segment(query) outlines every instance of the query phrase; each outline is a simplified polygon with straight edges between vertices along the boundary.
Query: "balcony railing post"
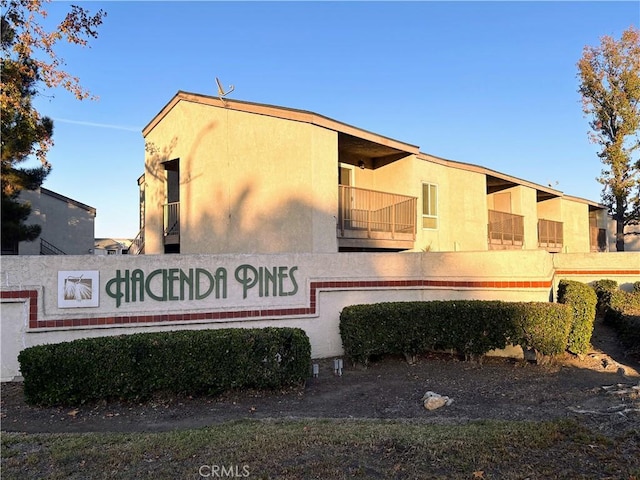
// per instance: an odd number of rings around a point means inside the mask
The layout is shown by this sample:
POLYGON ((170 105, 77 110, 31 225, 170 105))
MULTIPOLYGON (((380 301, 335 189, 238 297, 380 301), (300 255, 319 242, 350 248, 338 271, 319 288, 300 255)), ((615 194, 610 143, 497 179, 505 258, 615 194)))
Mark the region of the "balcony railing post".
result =
POLYGON ((395 238, 396 217, 395 212, 397 204, 398 206, 398 202, 394 194, 393 201, 393 203, 391 207, 391 220, 390 218, 391 226, 391 238, 395 238))
POLYGON ((367 237, 371 239, 371 199, 372 195, 368 195, 366 196, 367 202, 366 216, 367 220, 367 237))
POLYGON ((340 232, 340 236, 344 236, 344 218, 345 202, 344 200, 346 187, 339 185, 339 194, 338 217, 338 228, 340 232))

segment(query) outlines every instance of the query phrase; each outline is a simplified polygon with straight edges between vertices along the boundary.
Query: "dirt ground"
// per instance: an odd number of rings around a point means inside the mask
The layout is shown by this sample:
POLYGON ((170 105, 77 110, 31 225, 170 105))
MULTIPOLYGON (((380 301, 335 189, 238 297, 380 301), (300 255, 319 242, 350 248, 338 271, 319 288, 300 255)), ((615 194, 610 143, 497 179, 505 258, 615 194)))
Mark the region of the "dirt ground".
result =
POLYGON ((594 349, 582 359, 567 355, 549 365, 539 365, 519 360, 489 357, 481 364, 463 361, 451 355, 431 354, 418 357, 416 364, 410 365, 402 358, 387 358, 371 363, 367 369, 351 366, 345 359, 342 377, 334 374, 332 358, 319 361, 320 371, 317 378, 309 378, 304 386, 276 392, 233 392, 217 397, 159 397, 143 404, 105 402, 68 408, 39 408, 25 404, 21 384, 15 381, 1 385, 1 430, 32 433, 93 432, 146 432, 196 428, 236 419, 253 418, 352 418, 407 419, 428 423, 452 424, 484 419, 521 420, 547 420, 561 418, 577 418, 605 434, 621 429, 640 429, 640 363, 637 358, 626 357, 613 332, 597 321, 592 341, 594 349), (429 411, 423 407, 422 397, 429 390, 453 399, 452 405, 429 411))

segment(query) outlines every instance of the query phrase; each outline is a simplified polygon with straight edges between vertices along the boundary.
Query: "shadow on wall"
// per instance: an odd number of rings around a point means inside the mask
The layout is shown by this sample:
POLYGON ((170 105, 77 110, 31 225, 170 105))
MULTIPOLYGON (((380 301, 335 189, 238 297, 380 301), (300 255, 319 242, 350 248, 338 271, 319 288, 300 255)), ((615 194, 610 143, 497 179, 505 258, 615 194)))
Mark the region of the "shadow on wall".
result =
POLYGON ((227 199, 227 192, 219 191, 211 194, 211 204, 184 223, 185 233, 191 244, 198 246, 199 253, 204 251, 214 253, 307 253, 313 249, 314 219, 321 218, 325 219, 323 227, 329 229, 335 237, 336 227, 334 217, 330 212, 321 211, 311 203, 299 197, 292 197, 279 199, 267 205, 258 205, 256 198, 258 188, 254 182, 247 182, 238 189, 236 194, 227 199), (217 206, 221 207, 219 211, 215 210, 217 206))
MULTIPOLYGON (((324 211, 305 198, 305 192, 291 192, 297 188, 295 179, 286 180, 287 171, 281 171, 278 175, 278 184, 269 185, 269 180, 249 170, 243 172, 233 171, 241 174, 242 181, 229 180, 215 181, 229 166, 223 165, 216 171, 218 162, 216 149, 202 149, 203 143, 210 138, 218 127, 217 121, 211 121, 195 133, 192 140, 175 136, 165 145, 157 145, 149 140, 144 147, 147 155, 145 169, 146 183, 156 187, 145 189, 147 214, 167 202, 167 175, 167 162, 180 159, 175 168, 179 169, 180 237, 182 253, 254 253, 261 252, 280 253, 313 251, 314 231, 330 232, 335 237, 337 212, 324 211), (201 191, 207 184, 217 183, 218 187, 216 191, 201 191), (209 177, 202 185, 195 186, 205 175, 209 177), (181 145, 185 145, 189 148, 184 152, 181 145), (183 186, 194 183, 192 187, 183 186)), ((323 238, 326 243, 329 238, 325 232, 323 238)), ((232 161, 225 157, 224 162, 232 161)), ((257 158, 250 161, 261 161, 257 158)))
POLYGON ((91 253, 94 247, 95 213, 79 206, 73 202, 65 200, 61 197, 53 196, 37 191, 23 192, 21 199, 29 202, 32 206, 32 211, 26 223, 42 226, 42 230, 40 236, 32 242, 21 242, 19 249, 20 255, 40 255, 43 251, 41 245, 46 245, 51 251, 62 252, 68 255, 82 255, 91 253))

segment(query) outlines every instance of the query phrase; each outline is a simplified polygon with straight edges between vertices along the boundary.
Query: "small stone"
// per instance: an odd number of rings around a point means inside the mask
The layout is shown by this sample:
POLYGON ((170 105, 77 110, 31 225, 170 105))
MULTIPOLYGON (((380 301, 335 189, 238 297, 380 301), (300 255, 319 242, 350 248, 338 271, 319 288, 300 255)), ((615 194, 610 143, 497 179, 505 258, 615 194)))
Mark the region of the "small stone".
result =
POLYGON ((430 410, 434 410, 442 407, 446 405, 446 399, 443 397, 430 397, 424 400, 424 405, 425 409, 430 410))
POLYGON ((453 400, 446 396, 441 395, 431 391, 429 391, 424 394, 422 399, 423 401, 424 408, 428 410, 434 410, 442 407, 451 405, 453 402, 453 400))

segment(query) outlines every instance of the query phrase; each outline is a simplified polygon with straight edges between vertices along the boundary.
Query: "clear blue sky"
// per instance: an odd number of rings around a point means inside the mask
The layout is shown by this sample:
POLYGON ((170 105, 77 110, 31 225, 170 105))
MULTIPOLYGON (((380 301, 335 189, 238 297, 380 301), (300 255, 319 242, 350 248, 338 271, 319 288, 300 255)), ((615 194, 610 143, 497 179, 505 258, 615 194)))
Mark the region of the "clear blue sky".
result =
MULTIPOLYGON (((601 185, 595 180, 601 169, 596 146, 588 143, 588 124, 581 111, 576 64, 585 45, 597 45, 604 34, 618 38, 623 30, 640 22, 638 2, 252 2, 74 2, 92 11, 103 8, 108 14, 96 40, 86 49, 64 45, 57 51, 66 61, 66 70, 75 75, 100 100, 80 102, 64 91, 48 91, 35 102, 42 113, 54 119, 54 147, 48 157, 54 168, 43 186, 97 208, 95 237, 134 237, 138 229, 138 178, 144 171, 144 143, 141 130, 179 90, 216 95, 215 77, 236 87, 230 98, 307 110, 420 147, 421 151, 441 157, 476 164, 544 185, 551 183, 567 194, 600 201, 601 185)), ((49 4, 50 20, 55 20, 68 10, 69 1, 49 4)))

